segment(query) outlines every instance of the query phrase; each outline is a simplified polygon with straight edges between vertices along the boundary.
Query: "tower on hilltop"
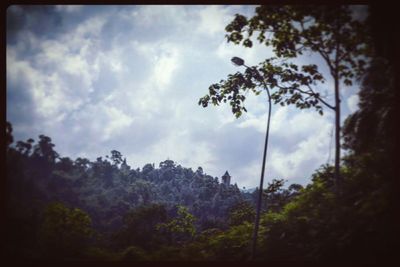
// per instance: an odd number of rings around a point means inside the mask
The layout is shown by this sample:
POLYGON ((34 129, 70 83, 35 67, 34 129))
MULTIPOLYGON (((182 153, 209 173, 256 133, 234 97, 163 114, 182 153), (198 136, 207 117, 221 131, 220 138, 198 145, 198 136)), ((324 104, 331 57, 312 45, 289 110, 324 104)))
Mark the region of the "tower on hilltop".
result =
POLYGON ((227 170, 223 176, 222 175, 222 180, 223 184, 225 184, 227 186, 231 185, 230 184, 231 177, 228 172, 227 170))

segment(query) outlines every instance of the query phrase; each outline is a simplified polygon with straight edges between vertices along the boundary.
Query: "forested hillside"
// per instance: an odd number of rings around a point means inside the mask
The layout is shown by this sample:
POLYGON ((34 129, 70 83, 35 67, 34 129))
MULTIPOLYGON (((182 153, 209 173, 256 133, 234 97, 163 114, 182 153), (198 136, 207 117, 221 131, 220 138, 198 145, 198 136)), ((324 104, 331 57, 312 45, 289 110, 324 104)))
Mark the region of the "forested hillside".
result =
MULTIPOLYGON (((198 234, 208 230, 217 231, 227 230, 230 226, 253 220, 254 215, 255 197, 258 192, 248 193, 241 192, 237 186, 220 182, 218 177, 213 177, 204 173, 200 166, 195 172, 190 168, 185 168, 169 160, 160 163, 157 169, 154 164, 147 164, 141 168, 131 169, 119 151, 112 150, 110 156, 96 158, 94 162, 84 158, 72 159, 60 156, 56 151, 50 137, 41 134, 36 145, 33 139, 12 143, 12 124, 7 124, 8 149, 7 154, 8 186, 7 210, 11 217, 13 231, 9 232, 10 243, 14 244, 10 253, 14 255, 22 254, 23 257, 38 257, 49 248, 45 243, 49 241, 53 250, 56 239, 69 233, 62 233, 64 224, 73 223, 71 231, 77 231, 76 241, 69 241, 76 245, 86 238, 92 240, 87 244, 98 245, 99 240, 108 247, 123 249, 135 245, 142 249, 153 249, 162 245, 169 245, 191 240, 198 234), (71 217, 72 222, 60 221, 61 213, 71 217), (43 243, 43 252, 36 246, 36 242, 43 243), (93 239, 94 233, 97 239, 93 239)), ((276 180, 271 185, 275 188, 268 196, 268 205, 264 205, 265 210, 269 208, 277 210, 297 194, 302 187, 294 184, 283 190, 283 180, 276 180)), ((59 251, 53 255, 60 256, 59 251)))
MULTIPOLYGON (((117 261, 248 261, 290 263, 368 264, 385 265, 398 258, 400 185, 397 166, 398 142, 398 111, 399 93, 395 55, 396 43, 390 42, 393 32, 389 19, 383 20, 378 17, 386 14, 387 9, 372 9, 365 26, 371 34, 371 52, 368 64, 359 74, 358 81, 360 85, 358 110, 346 118, 343 125, 337 126, 343 152, 339 161, 334 165, 322 165, 308 178, 309 182, 305 187, 298 184, 286 184, 291 177, 278 177, 264 185, 257 248, 253 259, 251 245, 256 215, 255 208, 259 189, 253 192, 241 191, 237 185, 222 180, 221 174, 208 175, 200 166, 195 171, 169 159, 156 165, 152 163, 141 166, 129 166, 121 152, 111 150, 110 155, 98 157, 95 161, 80 157, 73 159, 60 155, 44 129, 38 140, 14 141, 12 121, 6 123, 6 194, 5 255, 14 261, 50 260, 117 261)), ((235 22, 242 25, 230 24, 237 44, 242 41, 240 35, 244 25, 261 29, 277 17, 268 12, 264 15, 272 20, 247 25, 248 21, 237 15, 235 22)), ((231 93, 237 98, 239 89, 234 76, 228 76, 234 80, 224 88, 223 97, 231 93), (236 91, 230 91, 232 84, 236 91)), ((291 41, 284 35, 278 45, 290 58, 291 41)), ((283 22, 290 14, 297 20, 300 13, 280 12, 283 22)), ((236 101, 232 102, 233 113, 241 112, 236 101)), ((300 10, 310 12, 318 18, 320 14, 312 8, 300 10)), ((335 18, 328 8, 324 7, 327 16, 329 20, 335 18)), ((245 86, 255 87, 250 80, 240 80, 245 86)), ((300 78, 309 86, 313 83, 299 74, 300 78)), ((313 38, 319 34, 312 29, 308 34, 313 38)), ((308 108, 305 103, 297 103, 299 108, 308 108)), ((305 42, 317 51, 318 45, 305 42)), ((300 101, 301 96, 292 95, 295 101, 300 101)), ((308 72, 316 74, 315 69, 305 68, 308 72)), ((248 76, 255 75, 252 71, 246 70, 248 76)), ((319 102, 319 94, 313 94, 319 102)), ((277 74, 283 69, 276 68, 277 74)))

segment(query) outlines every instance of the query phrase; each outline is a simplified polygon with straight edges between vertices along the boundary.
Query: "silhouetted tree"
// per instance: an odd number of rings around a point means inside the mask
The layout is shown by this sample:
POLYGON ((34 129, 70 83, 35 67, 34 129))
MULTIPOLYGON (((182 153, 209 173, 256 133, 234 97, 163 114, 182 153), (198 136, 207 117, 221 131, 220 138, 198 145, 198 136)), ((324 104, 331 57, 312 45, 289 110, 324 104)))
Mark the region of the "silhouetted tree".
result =
POLYGON ((113 150, 111 152, 111 159, 114 165, 117 165, 123 162, 122 155, 119 151, 113 150))
POLYGON ((14 139, 12 135, 13 128, 12 127, 11 123, 7 121, 6 124, 6 144, 7 148, 13 143, 14 139))
POLYGON ((313 107, 322 115, 323 105, 335 112, 335 183, 339 189, 340 180, 340 93, 341 83, 348 86, 363 73, 366 63, 366 57, 370 54, 368 28, 364 22, 353 18, 352 7, 341 5, 316 6, 306 5, 268 5, 256 7, 256 15, 249 19, 242 15, 236 14, 235 18, 226 28, 228 41, 248 47, 252 47, 253 42, 251 38, 257 34, 257 41, 273 48, 276 57, 268 58, 257 67, 246 68, 244 73, 238 72, 232 75, 228 75, 228 79, 209 86, 209 94, 200 99, 199 103, 205 107, 210 103, 217 105, 222 102, 229 102, 236 117, 240 117, 245 108, 243 104, 245 100, 245 93, 250 90, 257 94, 261 92, 257 88, 268 86, 272 93, 271 99, 283 106, 294 104, 300 109, 313 107), (318 84, 325 81, 324 75, 320 73, 316 64, 311 64, 299 66, 289 60, 306 53, 315 53, 322 58, 329 70, 329 74, 334 82, 333 90, 335 95, 334 104, 330 104, 315 90, 318 84))

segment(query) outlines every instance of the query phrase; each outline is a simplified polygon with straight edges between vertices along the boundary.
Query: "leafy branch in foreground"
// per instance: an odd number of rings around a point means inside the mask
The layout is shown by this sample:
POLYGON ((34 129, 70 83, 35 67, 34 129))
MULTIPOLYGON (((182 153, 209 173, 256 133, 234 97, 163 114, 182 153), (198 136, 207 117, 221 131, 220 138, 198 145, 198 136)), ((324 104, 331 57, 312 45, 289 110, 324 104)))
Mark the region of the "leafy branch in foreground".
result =
POLYGON ((257 66, 249 67, 242 73, 229 74, 227 79, 211 85, 209 89, 209 93, 199 100, 199 104, 206 108, 209 104, 218 105, 222 102, 229 102, 233 113, 237 118, 247 111, 244 102, 248 91, 253 91, 257 96, 266 86, 271 92, 271 97, 275 104, 286 105, 293 105, 301 109, 313 107, 323 116, 323 106, 335 111, 335 180, 336 188, 340 189, 340 99, 339 92, 342 84, 349 86, 362 75, 367 65, 367 60, 371 53, 370 38, 366 22, 356 19, 353 13, 355 7, 347 6, 302 6, 269 5, 257 7, 254 16, 249 19, 243 15, 237 14, 232 22, 226 26, 226 41, 252 48, 253 44, 252 37, 256 36, 257 40, 267 46, 272 48, 276 56, 265 60, 257 66), (299 65, 290 60, 298 57, 306 53, 310 55, 314 54, 319 56, 328 68, 330 76, 334 83, 333 89, 335 97, 333 105, 320 95, 317 89, 320 84, 326 81, 326 77, 320 72, 316 64, 299 65))

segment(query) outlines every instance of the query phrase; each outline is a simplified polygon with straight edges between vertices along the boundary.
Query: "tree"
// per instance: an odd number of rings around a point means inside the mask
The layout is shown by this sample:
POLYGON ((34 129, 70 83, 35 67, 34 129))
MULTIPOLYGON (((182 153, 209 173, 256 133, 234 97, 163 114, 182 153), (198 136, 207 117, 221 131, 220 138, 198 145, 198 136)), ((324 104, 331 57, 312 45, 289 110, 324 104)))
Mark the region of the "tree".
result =
POLYGON ((273 48, 276 57, 266 59, 257 66, 247 68, 244 73, 238 72, 219 82, 209 87, 209 94, 201 98, 198 103, 207 108, 209 103, 217 105, 222 102, 229 102, 236 117, 240 117, 243 111, 247 111, 243 103, 246 99, 245 94, 249 89, 258 95, 261 91, 255 88, 268 86, 272 93, 271 98, 275 104, 279 103, 283 106, 294 104, 301 109, 314 107, 322 116, 324 106, 335 112, 335 178, 336 188, 339 189, 341 181, 340 176, 340 89, 342 85, 349 86, 363 73, 366 62, 366 58, 370 53, 368 28, 365 22, 354 19, 351 6, 298 6, 270 5, 257 7, 255 15, 250 19, 237 13, 235 19, 226 26, 227 36, 227 41, 251 48, 253 43, 252 38, 257 32, 257 41, 273 48), (328 67, 330 76, 334 82, 333 88, 335 96, 334 106, 327 102, 316 89, 318 84, 323 83, 326 79, 315 64, 301 65, 296 64, 290 60, 306 53, 318 54, 328 67))
POLYGON ((44 257, 62 259, 79 256, 88 243, 89 239, 94 233, 91 227, 91 219, 88 214, 78 208, 70 209, 61 203, 52 203, 45 210, 43 222, 40 229, 40 243, 45 253, 44 257))
POLYGON ((363 80, 360 92, 359 110, 355 112, 346 119, 343 127, 344 143, 344 148, 349 149, 356 154, 368 153, 373 150, 391 152, 390 155, 394 155, 393 151, 394 147, 393 145, 395 138, 393 121, 395 121, 395 110, 396 104, 395 97, 393 68, 388 64, 387 60, 377 58, 373 60, 363 80))
MULTIPOLYGON (((280 180, 274 179, 268 184, 268 185, 266 189, 263 191, 264 196, 265 195, 264 199, 266 200, 264 203, 265 206, 267 211, 271 211, 276 212, 282 209, 286 203, 287 204, 296 194, 296 189, 295 189, 291 188, 291 190, 281 188, 284 186, 285 180, 281 179, 280 180)), ((295 188, 299 189, 299 185, 294 185, 294 188, 295 188)))
POLYGON ((248 222, 244 222, 243 224, 233 226, 226 231, 221 233, 217 232, 206 239, 205 247, 200 250, 201 254, 206 254, 205 257, 206 260, 226 261, 244 261, 249 259, 250 253, 249 245, 252 232, 252 224, 248 222))
POLYGON ((37 145, 34 146, 34 150, 33 154, 37 157, 46 160, 44 161, 50 164, 55 163, 55 160, 59 157, 58 153, 52 148, 55 146, 51 141, 52 141, 50 137, 44 135, 40 135, 39 138, 40 139, 37 145))
POLYGON ((19 141, 17 142, 16 147, 18 151, 22 154, 29 157, 31 149, 34 142, 34 140, 30 138, 26 141, 28 142, 19 141))
POLYGON ((103 187, 108 188, 114 185, 114 180, 113 173, 117 171, 117 167, 115 165, 111 165, 111 163, 107 160, 103 160, 102 157, 98 157, 95 162, 92 163, 92 168, 94 173, 94 177, 99 180, 104 182, 103 187))
POLYGON ((75 160, 74 164, 76 167, 82 171, 86 171, 90 163, 90 161, 88 159, 79 157, 75 160))
POLYGON ((158 230, 162 233, 166 233, 169 237, 169 241, 175 244, 181 244, 188 241, 192 240, 196 232, 194 224, 196 218, 190 213, 186 207, 179 205, 178 206, 177 216, 173 219, 166 223, 162 223, 156 226, 158 230))
POLYGON ((243 224, 245 222, 251 223, 254 221, 255 217, 255 209, 249 202, 245 201, 241 201, 235 205, 230 209, 229 220, 229 224, 232 226, 243 224))
POLYGON ((349 180, 344 189, 348 192, 347 204, 354 207, 353 214, 357 215, 357 220, 354 224, 355 229, 349 239, 352 247, 358 248, 358 255, 368 254, 380 261, 384 259, 388 261, 397 257, 397 252, 394 248, 399 236, 398 199, 400 186, 398 176, 397 151, 398 133, 396 133, 398 119, 396 119, 397 112, 396 85, 394 67, 389 60, 379 57, 375 57, 372 62, 363 79, 360 93, 359 109, 345 120, 343 131, 344 137, 344 147, 349 150, 343 161, 347 169, 349 180), (373 242, 374 246, 365 245, 373 242))
POLYGON ((116 236, 118 244, 123 247, 135 245, 145 249, 150 249, 160 244, 159 243, 160 236, 157 235, 157 225, 166 221, 167 219, 167 212, 165 206, 161 204, 153 204, 146 206, 141 206, 136 209, 132 211, 127 213, 124 218, 124 228, 116 236))
POLYGON ((57 168, 65 172, 71 172, 73 168, 73 161, 68 157, 62 157, 59 162, 56 163, 57 168))
POLYGON ((117 165, 123 162, 122 155, 119 151, 113 150, 111 152, 111 159, 115 166, 116 165, 117 165))
POLYGON ((148 163, 149 164, 145 164, 142 169, 142 173, 145 177, 147 175, 154 170, 154 166, 153 165, 148 163))
POLYGON ((168 159, 168 160, 163 161, 165 162, 160 162, 159 167, 162 168, 175 168, 175 164, 174 161, 168 159))
POLYGON ((14 139, 12 135, 13 128, 12 127, 11 123, 7 121, 6 124, 6 144, 7 148, 13 143, 14 139))

